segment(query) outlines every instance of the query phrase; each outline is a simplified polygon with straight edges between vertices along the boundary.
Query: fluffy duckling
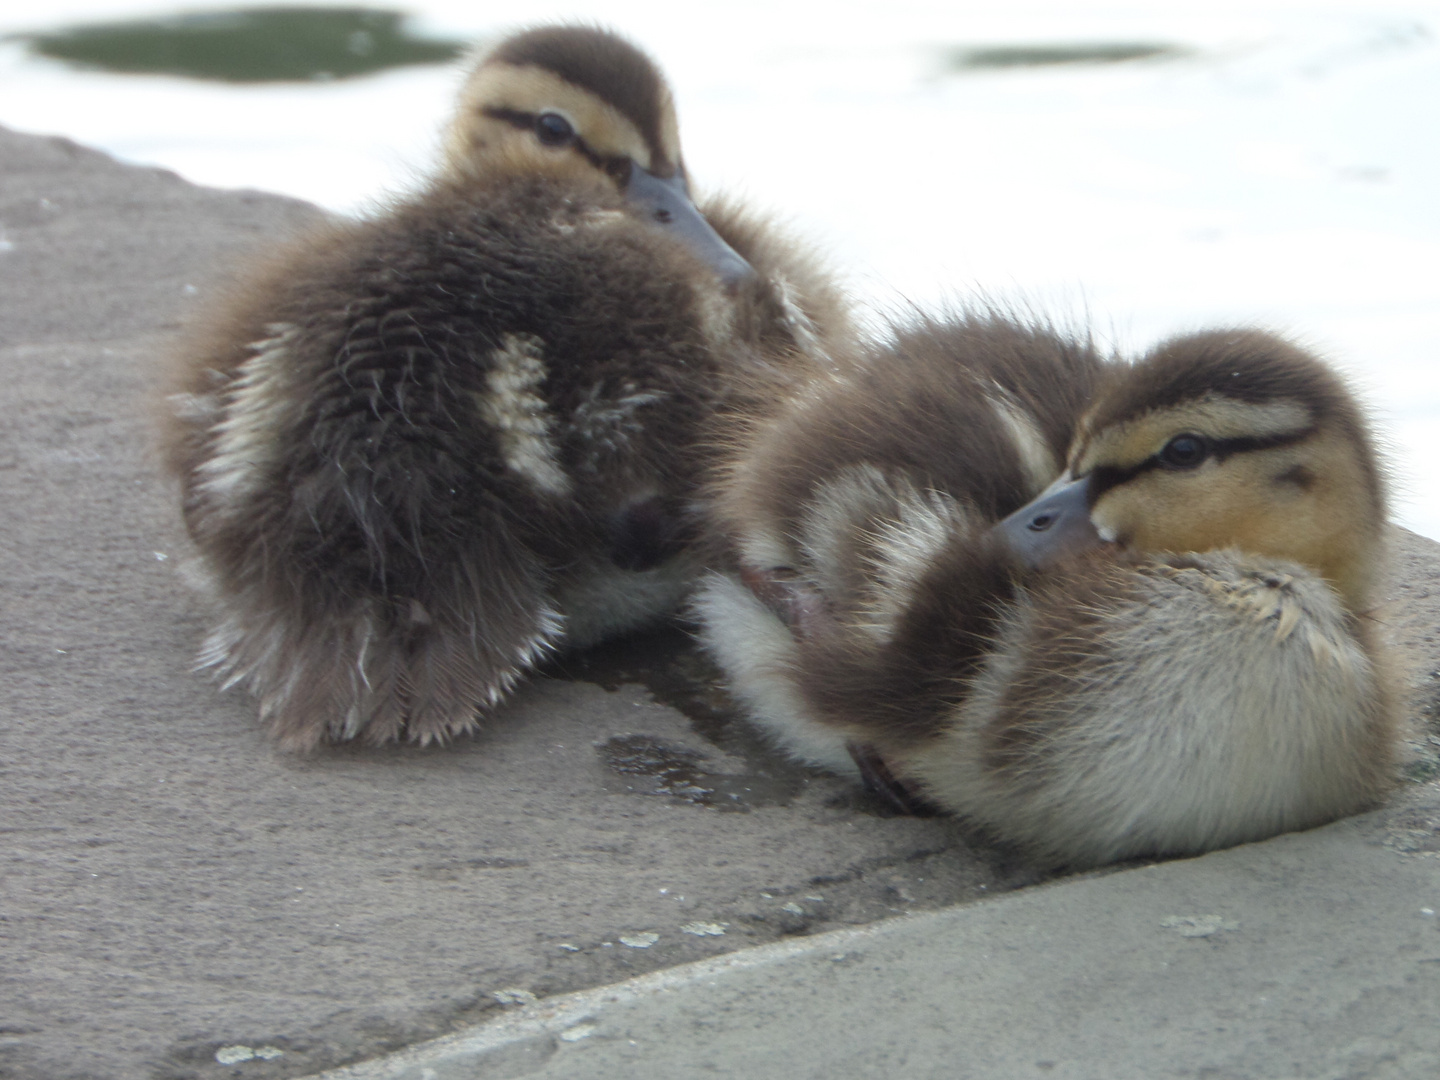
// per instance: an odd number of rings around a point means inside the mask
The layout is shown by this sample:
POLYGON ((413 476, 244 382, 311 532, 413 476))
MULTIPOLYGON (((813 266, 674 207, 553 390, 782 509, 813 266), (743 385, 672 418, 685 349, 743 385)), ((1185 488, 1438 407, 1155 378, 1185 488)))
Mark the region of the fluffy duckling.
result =
MULTIPOLYGON (((1235 331, 1182 336, 1107 374, 1074 437, 1065 474, 1035 501, 1010 513, 912 463, 973 435, 975 411, 944 402, 953 432, 917 431, 913 448, 837 465, 835 445, 794 448, 816 464, 809 486, 775 491, 761 459, 742 455, 722 497, 740 564, 735 575, 711 578, 698 602, 707 642, 760 724, 801 760, 858 776, 906 809, 938 808, 1050 865, 1089 866, 1131 857, 1191 854, 1315 825, 1371 805, 1390 783, 1397 732, 1381 654, 1366 615, 1386 517, 1381 475, 1364 418, 1340 379, 1314 357, 1266 333, 1235 331)), ((780 444, 803 427, 873 423, 864 404, 839 388, 819 392, 770 429, 780 444)), ((972 462, 981 472, 993 469, 1015 436, 992 424, 972 462)), ((931 373, 897 355, 893 366, 922 386, 931 373)), ((1034 364, 1052 370, 1047 350, 1035 349, 1034 364)))
POLYGON ((481 57, 461 92, 440 175, 420 194, 369 220, 328 225, 258 271, 187 345, 173 389, 165 450, 181 488, 183 514, 223 618, 203 648, 201 663, 258 694, 261 715, 285 749, 306 749, 328 739, 439 741, 471 729, 535 662, 559 647, 585 645, 672 612, 696 573, 690 508, 705 463, 701 446, 715 417, 762 407, 795 369, 825 362, 827 332, 845 333, 841 296, 796 248, 728 203, 699 208, 691 200, 670 91, 654 64, 622 38, 598 29, 549 26, 511 36, 481 57))

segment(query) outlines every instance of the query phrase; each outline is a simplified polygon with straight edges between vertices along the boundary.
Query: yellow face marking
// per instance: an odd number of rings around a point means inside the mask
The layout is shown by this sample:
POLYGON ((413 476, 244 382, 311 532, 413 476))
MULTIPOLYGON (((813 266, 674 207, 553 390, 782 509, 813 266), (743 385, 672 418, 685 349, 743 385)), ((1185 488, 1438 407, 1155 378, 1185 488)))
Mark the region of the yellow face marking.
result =
POLYGON ((1310 412, 1301 404, 1290 401, 1256 404, 1236 401, 1211 394, 1171 409, 1157 410, 1091 435, 1084 427, 1076 449, 1072 454, 1072 472, 1077 476, 1085 475, 1100 465, 1122 469, 1132 468, 1159 452, 1172 437, 1184 433, 1201 435, 1213 441, 1241 438, 1261 438, 1302 432, 1312 424, 1310 412))
POLYGON ((460 93, 459 104, 446 138, 446 158, 452 171, 476 173, 485 159, 520 149, 516 144, 520 139, 533 145, 532 153, 554 156, 560 148, 543 147, 530 133, 521 131, 505 121, 486 115, 485 109, 499 109, 537 115, 553 111, 566 117, 589 149, 604 157, 626 157, 648 171, 668 171, 679 162, 678 130, 672 106, 666 108, 660 136, 667 161, 654 160, 649 145, 633 123, 610 104, 539 66, 495 63, 481 65, 470 77, 460 93))
MULTIPOLYGON (((1367 603, 1372 552, 1382 523, 1373 521, 1367 481, 1354 445, 1335 428, 1323 427, 1298 442, 1268 448, 1240 450, 1189 469, 1147 468, 1102 493, 1092 507, 1091 520, 1098 530, 1136 551, 1207 551, 1229 548, 1304 564, 1333 583, 1356 611, 1367 603)), ((1151 454, 1159 450, 1167 433, 1177 430, 1211 434, 1188 423, 1171 424, 1168 415, 1149 445, 1151 454)), ((1132 434, 1112 439, 1107 431, 1097 443, 1131 449, 1132 434)), ((1115 463, 1109 457, 1094 457, 1100 467, 1115 463)))

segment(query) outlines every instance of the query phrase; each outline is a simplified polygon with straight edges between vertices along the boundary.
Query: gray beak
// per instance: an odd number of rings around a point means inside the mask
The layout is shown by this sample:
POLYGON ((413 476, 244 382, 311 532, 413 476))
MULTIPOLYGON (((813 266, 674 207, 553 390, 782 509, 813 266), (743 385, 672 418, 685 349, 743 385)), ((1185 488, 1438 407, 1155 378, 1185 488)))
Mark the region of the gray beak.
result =
POLYGON ((629 179, 625 190, 626 198, 646 219, 671 232, 688 245, 693 252, 712 268, 726 286, 732 289, 756 274, 751 265, 727 244, 698 210, 691 199, 683 172, 678 170, 671 178, 663 179, 632 163, 629 179))
POLYGON ((1028 504, 995 525, 990 531, 1016 559, 1033 569, 1046 569, 1065 559, 1100 546, 1104 542, 1091 522, 1088 496, 1089 478, 1071 481, 1068 476, 1063 476, 1028 504))

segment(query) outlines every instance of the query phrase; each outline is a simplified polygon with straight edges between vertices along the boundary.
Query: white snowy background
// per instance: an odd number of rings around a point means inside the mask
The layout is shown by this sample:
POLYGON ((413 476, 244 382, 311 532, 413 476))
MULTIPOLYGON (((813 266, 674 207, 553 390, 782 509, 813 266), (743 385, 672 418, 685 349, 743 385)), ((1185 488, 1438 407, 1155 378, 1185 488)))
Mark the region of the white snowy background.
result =
MULTIPOLYGON (((1131 354, 1174 332, 1222 323, 1262 325, 1295 336, 1348 371, 1370 404, 1393 459, 1398 521, 1440 539, 1440 9, 1436 4, 1227 3, 980 2, 739 0, 723 4, 614 0, 504 8, 468 0, 409 2, 420 30, 479 39, 552 17, 604 22, 633 38, 661 62, 677 91, 688 167, 701 187, 736 189, 819 243, 875 310, 989 298, 1048 312, 1131 354), (944 59, 957 46, 1151 42, 1182 50, 1170 59, 955 72, 944 59)), ((341 82, 241 86, 86 72, 32 57, 18 41, 0 41, 0 123, 25 131, 63 134, 126 160, 164 165, 201 184, 283 191, 339 211, 359 213, 426 172, 460 72, 456 66, 409 68, 341 82)), ((0 11, 0 33, 56 29, 72 22, 238 5, 117 0, 54 0, 24 10, 13 0, 0 11)))

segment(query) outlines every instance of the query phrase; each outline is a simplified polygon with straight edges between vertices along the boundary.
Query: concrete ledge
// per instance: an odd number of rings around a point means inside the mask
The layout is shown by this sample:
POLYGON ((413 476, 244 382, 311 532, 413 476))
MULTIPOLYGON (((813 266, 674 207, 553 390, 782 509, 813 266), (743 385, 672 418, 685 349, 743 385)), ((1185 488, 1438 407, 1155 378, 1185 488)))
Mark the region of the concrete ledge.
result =
MULTIPOLYGON (((1386 815, 1371 816, 1202 857, 1070 881, 968 906, 754 949, 531 1005, 492 1023, 382 1059, 323 1074, 324 1080, 496 1080, 504 1078, 735 1077, 1089 1078, 1150 1080, 1167 1077, 1265 1078, 1269 1080, 1420 1080, 1440 1075, 1440 856, 1403 853, 1386 830, 1386 815)), ((1411 808, 1435 816, 1440 794, 1432 791, 1411 808)))

